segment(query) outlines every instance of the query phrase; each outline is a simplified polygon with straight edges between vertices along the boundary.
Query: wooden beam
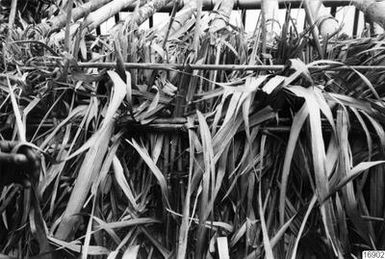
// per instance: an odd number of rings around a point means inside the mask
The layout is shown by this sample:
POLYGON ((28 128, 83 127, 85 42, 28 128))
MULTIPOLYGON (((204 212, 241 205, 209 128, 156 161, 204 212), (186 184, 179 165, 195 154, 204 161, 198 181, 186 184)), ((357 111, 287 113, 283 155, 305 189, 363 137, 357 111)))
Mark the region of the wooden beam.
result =
MULTIPOLYGON (((234 7, 235 10, 239 10, 244 9, 248 10, 251 9, 260 9, 262 0, 235 0, 234 7)), ((289 6, 292 8, 296 8, 303 7, 303 0, 278 0, 280 8, 285 8, 289 6)), ((338 6, 344 6, 351 5, 351 0, 323 0, 323 4, 327 7, 338 6)), ((215 5, 218 0, 202 0, 203 8, 204 11, 209 11, 213 9, 215 5)), ((159 10, 159 12, 170 12, 173 6, 174 5, 170 4, 159 10)), ((136 5, 131 5, 124 11, 133 11, 136 5)), ((184 7, 182 2, 179 8, 184 7)))

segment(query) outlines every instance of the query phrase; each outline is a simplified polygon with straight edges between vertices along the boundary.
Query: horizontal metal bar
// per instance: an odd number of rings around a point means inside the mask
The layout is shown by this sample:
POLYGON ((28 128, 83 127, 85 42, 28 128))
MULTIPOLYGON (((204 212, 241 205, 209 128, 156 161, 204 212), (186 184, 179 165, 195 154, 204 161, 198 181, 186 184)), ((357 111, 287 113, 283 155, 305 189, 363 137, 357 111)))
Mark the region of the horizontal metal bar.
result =
MULTIPOLYGON (((200 65, 194 64, 190 64, 191 69, 196 70, 212 70, 235 71, 282 71, 287 67, 284 65, 222 65, 204 64, 200 65)), ((361 71, 385 71, 385 66, 369 66, 361 65, 355 66, 339 65, 319 65, 317 66, 308 66, 307 68, 311 71, 350 71, 353 69, 361 71)), ((179 64, 141 63, 124 63, 124 67, 127 69, 139 69, 162 70, 167 70, 171 71, 180 70, 184 70, 187 65, 179 64)), ((77 64, 79 68, 116 68, 116 62, 81 62, 77 64)))
MULTIPOLYGON (((279 71, 284 69, 284 65, 258 65, 254 66, 244 65, 211 65, 207 64, 201 65, 190 64, 189 66, 194 70, 250 70, 267 71, 265 70, 279 71)), ((150 63, 124 63, 124 67, 127 69, 139 69, 162 70, 167 70, 172 71, 179 70, 183 70, 188 66, 181 64, 172 64, 150 63)), ((86 67, 101 68, 116 68, 116 62, 101 62, 99 63, 78 63, 78 67, 83 68, 81 67, 88 68, 86 67)))
MULTIPOLYGON (((129 117, 126 116, 119 119, 118 122, 118 127, 125 128, 129 131, 138 132, 138 130, 141 132, 171 132, 188 133, 187 118, 183 117, 177 118, 161 118, 155 119, 151 122, 147 124, 142 124, 134 121, 129 117)), ((260 129, 266 132, 277 133, 283 133, 291 131, 291 119, 285 118, 280 118, 278 124, 273 123, 273 125, 265 123, 261 125, 260 129)), ((330 132, 332 129, 326 119, 322 119, 322 131, 330 132)), ((200 123, 196 119, 193 124, 191 129, 196 129, 200 123)), ((357 132, 362 132, 359 127, 353 129, 357 132)), ((217 126, 220 127, 220 125, 217 126)))
MULTIPOLYGON (((235 0, 234 8, 235 10, 250 9, 260 9, 262 0, 235 0)), ((298 8, 303 6, 303 0, 278 0, 280 8, 285 8, 290 6, 292 8, 298 8)), ((351 1, 341 0, 323 0, 323 2, 326 7, 339 6, 344 6, 351 5, 351 1)), ((202 0, 202 7, 204 11, 208 11, 213 10, 215 5, 218 0, 202 0)), ((173 2, 158 11, 159 12, 171 12, 173 6, 173 2)), ((131 12, 135 9, 136 5, 134 4, 129 6, 126 10, 131 12)), ((182 3, 179 8, 183 8, 183 3, 182 3)), ((196 1, 194 0, 188 0, 191 1, 196 1)))
MULTIPOLYGON (((207 70, 230 71, 282 71, 288 66, 282 65, 241 65, 225 64, 221 65, 209 64, 200 64, 202 65, 192 64, 186 65, 182 64, 150 63, 123 63, 125 69, 137 69, 160 70, 172 71, 183 70, 188 66, 190 66, 192 70, 207 70)), ((327 65, 307 66, 310 72, 325 71, 351 71, 354 69, 360 71, 376 71, 378 72, 385 71, 385 65, 372 66, 360 65, 349 66, 347 65, 335 65, 327 65)), ((75 68, 97 68, 116 69, 116 62, 78 62, 75 68)), ((59 67, 60 65, 56 62, 30 62, 32 63, 24 68, 31 69, 35 67, 59 67)))

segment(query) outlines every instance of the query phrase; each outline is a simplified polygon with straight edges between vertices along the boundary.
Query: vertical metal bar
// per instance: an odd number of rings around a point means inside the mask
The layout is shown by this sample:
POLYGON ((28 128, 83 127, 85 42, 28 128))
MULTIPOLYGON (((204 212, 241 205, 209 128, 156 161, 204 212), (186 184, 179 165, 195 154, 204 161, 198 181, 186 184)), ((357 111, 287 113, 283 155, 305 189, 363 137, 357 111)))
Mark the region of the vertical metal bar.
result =
POLYGON ((266 2, 264 1, 270 1, 268 0, 262 0, 261 5, 262 5, 261 12, 261 21, 262 21, 261 25, 262 31, 261 35, 262 45, 262 53, 265 54, 266 52, 266 36, 267 32, 266 23, 265 11, 264 6, 266 2))
POLYGON ((154 18, 152 15, 149 19, 149 27, 152 28, 153 28, 154 22, 154 18))
POLYGON ((334 18, 336 16, 337 8, 337 6, 332 6, 331 9, 330 13, 334 18))
POLYGON ((357 37, 358 30, 359 16, 360 12, 359 9, 356 8, 355 11, 353 25, 353 30, 352 34, 354 38, 357 37))
POLYGON ((241 12, 241 16, 242 22, 244 29, 246 26, 246 11, 247 13, 246 9, 242 9, 241 12))

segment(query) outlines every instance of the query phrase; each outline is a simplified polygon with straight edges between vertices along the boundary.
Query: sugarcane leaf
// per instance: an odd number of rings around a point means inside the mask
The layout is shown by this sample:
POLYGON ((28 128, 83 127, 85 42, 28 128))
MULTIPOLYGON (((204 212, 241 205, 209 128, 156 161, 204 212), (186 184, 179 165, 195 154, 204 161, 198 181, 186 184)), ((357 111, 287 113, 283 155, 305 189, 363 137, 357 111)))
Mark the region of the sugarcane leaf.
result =
POLYGON ((357 177, 363 172, 371 168, 372 167, 382 164, 384 164, 385 162, 384 160, 378 160, 380 161, 366 162, 362 162, 352 168, 350 172, 350 175, 344 177, 338 184, 335 191, 338 190, 344 186, 349 182, 353 180, 353 179, 357 177))
POLYGON ((114 89, 113 87, 114 92, 111 99, 103 121, 102 127, 110 122, 117 111, 127 93, 127 85, 116 72, 112 71, 107 71, 107 72, 114 84, 114 89))
POLYGON ((133 139, 134 140, 130 141, 126 140, 126 142, 130 144, 138 153, 150 169, 156 178, 160 187, 161 187, 162 195, 166 207, 170 207, 170 205, 168 197, 168 192, 167 183, 165 177, 155 163, 151 158, 146 150, 142 147, 133 139))
POLYGON ((102 230, 110 228, 111 229, 119 229, 133 226, 137 226, 147 224, 152 224, 159 223, 159 221, 151 218, 141 217, 143 218, 134 218, 126 220, 111 222, 100 222, 100 223, 97 228, 99 230, 104 229, 102 230))
POLYGON ((377 100, 381 101, 381 98, 375 89, 373 85, 368 79, 367 77, 357 70, 353 68, 352 69, 364 82, 368 87, 374 96, 377 100))
POLYGON ((40 148, 44 150, 49 143, 64 125, 65 125, 72 119, 77 117, 78 116, 84 116, 84 114, 87 110, 88 107, 84 105, 79 105, 81 106, 77 106, 56 128, 48 135, 40 146, 40 148))
MULTIPOLYGON (((204 232, 204 223, 212 211, 212 207, 210 207, 209 202, 209 197, 214 197, 208 192, 213 191, 210 187, 210 183, 214 181, 215 168, 214 159, 214 153, 211 134, 205 119, 201 113, 198 110, 197 113, 199 124, 199 129, 202 141, 204 167, 204 169, 201 183, 202 189, 200 205, 200 221, 199 238, 203 238, 204 232)), ((198 241, 198 246, 202 246, 203 244, 201 239, 199 243, 198 241)))
POLYGON ((264 210, 262 206, 262 203, 261 184, 259 184, 259 194, 258 196, 259 212, 263 237, 264 249, 266 254, 266 258, 274 258, 273 254, 272 245, 271 245, 267 230, 266 222, 264 217, 264 210))
POLYGON ((262 90, 263 91, 268 94, 270 94, 286 80, 286 77, 277 75, 269 79, 263 87, 262 90))
POLYGON ((295 72, 291 75, 285 79, 284 85, 287 86, 291 84, 291 83, 302 75, 310 81, 312 82, 313 81, 310 75, 310 73, 307 67, 303 62, 298 59, 290 59, 290 68, 295 70, 295 72))
POLYGON ((122 259, 126 259, 137 258, 139 251, 140 246, 138 245, 134 245, 136 246, 131 246, 127 248, 122 257, 122 259))
POLYGON ((290 226, 290 225, 294 219, 294 217, 292 217, 284 224, 282 226, 277 232, 270 240, 271 246, 273 248, 277 245, 279 241, 284 235, 286 231, 290 226))
MULTIPOLYGON (((82 244, 79 244, 81 243, 75 241, 71 242, 62 241, 62 240, 52 237, 49 236, 48 239, 53 243, 59 246, 60 247, 67 249, 74 252, 79 253, 82 251, 82 244)), ((96 246, 90 245, 88 249, 88 255, 106 255, 110 253, 110 252, 107 248, 100 246, 96 246)))
MULTIPOLYGON (((127 234, 123 240, 118 244, 117 248, 108 255, 107 259, 113 259, 117 257, 119 253, 123 246, 127 243, 130 238, 131 235, 127 234)), ((127 249, 130 250, 130 248, 127 249)), ((136 256, 135 257, 136 259, 136 256)))
POLYGON ((296 145, 299 137, 300 132, 305 121, 309 114, 308 105, 304 104, 294 117, 291 129, 289 138, 286 149, 281 180, 281 187, 279 203, 279 210, 280 220, 281 226, 284 222, 284 215, 285 209, 286 193, 291 164, 296 145))
POLYGON ((351 107, 350 109, 352 110, 354 114, 357 118, 359 122, 359 123, 364 131, 366 137, 368 152, 368 160, 369 162, 372 158, 373 142, 368 128, 362 117, 359 112, 358 112, 356 108, 351 107))
POLYGON ((369 121, 375 130, 380 141, 382 149, 385 149, 385 131, 381 124, 376 120, 371 117, 370 115, 363 111, 361 111, 369 121))
POLYGON ((318 196, 314 195, 311 200, 308 206, 306 213, 303 218, 301 224, 298 234, 295 241, 294 247, 292 250, 291 259, 295 259, 297 254, 298 245, 301 238, 303 231, 304 233, 305 226, 312 210, 317 201, 317 197, 318 196))
POLYGON ((229 249, 227 239, 226 237, 218 237, 217 239, 217 243, 218 249, 219 259, 228 259, 230 258, 229 253, 229 249))
POLYGON ((134 194, 125 178, 125 176, 123 168, 119 160, 115 155, 113 158, 112 163, 114 171, 114 175, 117 182, 120 187, 135 210, 138 210, 138 206, 136 202, 134 194))

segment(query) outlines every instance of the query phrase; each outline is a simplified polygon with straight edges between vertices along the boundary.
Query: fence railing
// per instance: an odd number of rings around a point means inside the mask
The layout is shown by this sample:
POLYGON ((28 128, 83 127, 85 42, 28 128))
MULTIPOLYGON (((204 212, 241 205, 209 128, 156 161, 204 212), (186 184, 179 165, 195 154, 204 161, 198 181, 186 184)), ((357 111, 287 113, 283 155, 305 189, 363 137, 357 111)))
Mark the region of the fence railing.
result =
MULTIPOLYGON (((234 6, 234 10, 242 10, 242 22, 245 26, 246 16, 246 10, 256 10, 261 9, 262 0, 235 0, 234 6)), ((322 0, 323 4, 327 7, 330 7, 330 14, 335 17, 337 11, 337 7, 345 7, 353 4, 351 0, 322 0)), ((295 9, 302 8, 304 4, 302 0, 278 0, 280 9, 291 8, 295 9)), ((358 35, 358 31, 360 19, 360 11, 356 9, 353 17, 353 11, 352 13, 353 19, 351 19, 353 23, 351 34, 354 38, 358 35)), ((209 11, 213 10, 216 4, 220 0, 202 0, 202 7, 203 11, 209 11)), ((171 13, 174 4, 172 3, 157 11, 163 13, 171 13)), ((134 4, 129 6, 123 11, 127 12, 131 12, 135 10, 136 5, 134 4)), ((154 22, 154 18, 150 16, 149 21, 149 27, 153 27, 154 22)), ((180 0, 180 5, 178 9, 180 9, 183 7, 183 3, 187 1, 196 1, 194 0, 180 0)), ((118 13, 115 17, 116 24, 120 19, 118 13)), ((96 28, 99 35, 100 33, 100 28, 96 28)))
MULTIPOLYGON (((262 0, 235 0, 234 9, 238 10, 244 9, 248 10, 253 9, 260 9, 262 0)), ((292 8, 299 8, 303 6, 303 0, 278 0, 280 8, 285 8, 290 6, 292 8)), ((324 5, 327 7, 331 7, 346 6, 351 4, 351 1, 343 0, 323 0, 324 5)), ((203 10, 208 11, 213 9, 215 5, 218 0, 202 0, 202 6, 203 10)), ((160 9, 160 12, 169 12, 173 9, 173 4, 170 4, 160 9)), ((127 8, 127 11, 133 11, 137 5, 134 4, 127 8)), ((179 6, 181 7, 184 5, 182 4, 179 6)), ((196 0, 189 0, 194 1, 196 0)))

